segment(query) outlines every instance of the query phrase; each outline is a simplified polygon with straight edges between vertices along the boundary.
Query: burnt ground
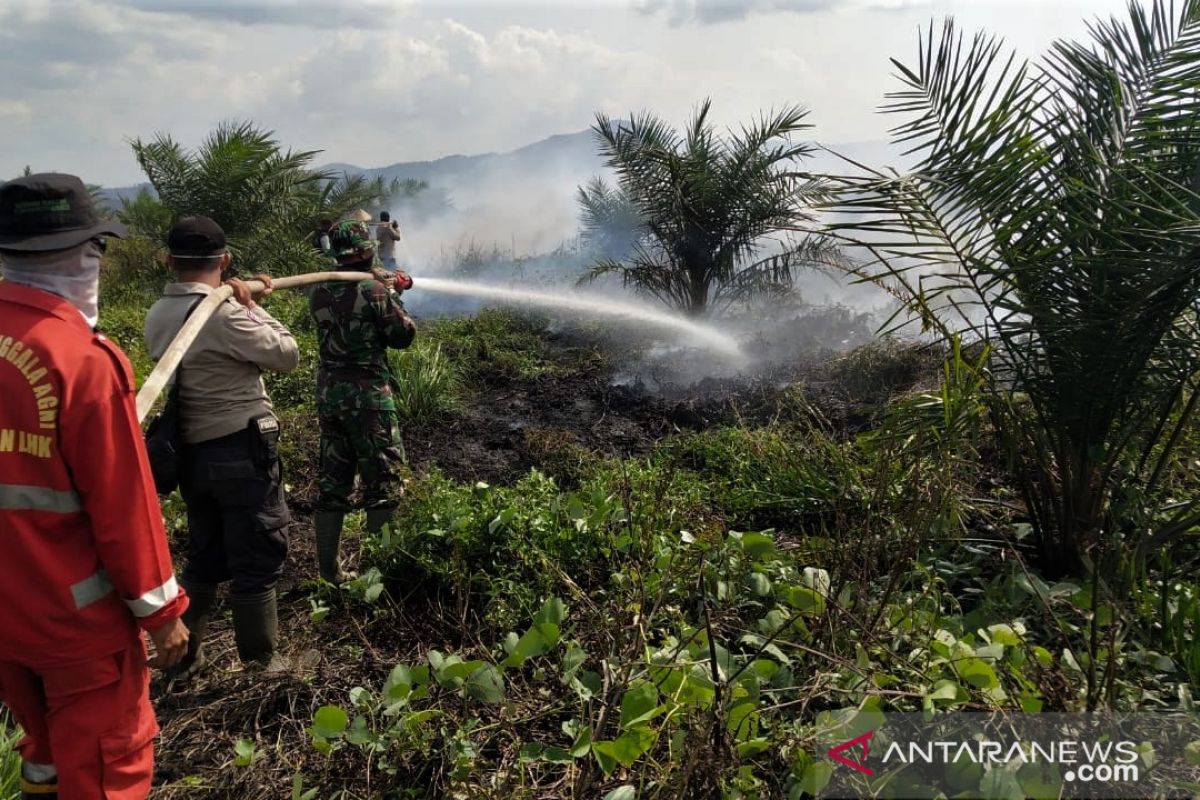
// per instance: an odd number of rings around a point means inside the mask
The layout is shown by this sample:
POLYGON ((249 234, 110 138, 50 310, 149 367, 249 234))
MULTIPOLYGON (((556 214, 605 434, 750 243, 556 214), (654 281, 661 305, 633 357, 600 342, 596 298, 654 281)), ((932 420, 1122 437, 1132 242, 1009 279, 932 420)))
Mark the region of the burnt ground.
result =
POLYGON ((748 413, 746 400, 752 400, 754 389, 745 387, 733 392, 671 400, 650 394, 636 386, 613 385, 606 369, 597 367, 564 376, 543 375, 535 378, 490 381, 481 399, 442 426, 431 426, 406 432, 406 445, 414 468, 420 470, 435 464, 454 479, 508 483, 537 466, 546 448, 556 443, 574 444, 598 455, 624 457, 647 455, 658 440, 675 433, 733 422, 739 408, 748 413))
MULTIPOLYGON (((542 467, 556 447, 576 447, 593 456, 632 457, 647 455, 657 442, 670 435, 728 425, 760 425, 813 411, 846 435, 870 427, 879 407, 894 395, 928 379, 940 367, 941 356, 918 348, 887 347, 865 355, 845 359, 814 357, 745 377, 705 378, 687 385, 656 383, 653 388, 626 373, 631 353, 598 353, 594 344, 575 331, 548 335, 543 372, 528 377, 485 363, 471 376, 464 406, 431 423, 405 426, 403 436, 411 468, 417 473, 436 467, 454 480, 509 484, 536 467, 542 467)), ((287 437, 291 439, 293 502, 300 511, 307 511, 315 494, 311 481, 318 434, 310 417, 302 415, 285 421, 287 437)))
MULTIPOLYGON (((330 759, 314 750, 305 731, 315 708, 328 703, 346 705, 346 691, 355 686, 378 687, 396 663, 418 661, 429 648, 452 649, 475 643, 454 614, 422 598, 400 598, 372 617, 337 612, 322 623, 312 621, 315 566, 311 520, 317 438, 315 420, 296 412, 284 418, 290 504, 294 515, 289 556, 280 588, 280 631, 289 672, 280 676, 242 671, 237 659, 227 610, 220 605, 205 644, 214 666, 189 687, 168 687, 157 679, 153 691, 162 731, 153 798, 284 798, 297 772, 321 775, 324 782, 353 784, 359 796, 374 796, 357 760, 330 759), (240 738, 258 741, 254 766, 236 766, 234 746, 240 738)), ((531 377, 483 367, 472 377, 464 406, 437 423, 409 427, 403 432, 411 468, 417 473, 436 467, 455 480, 506 484, 568 450, 578 457, 646 455, 666 435, 730 424, 759 425, 797 412, 797 397, 847 433, 869 426, 874 406, 894 391, 918 381, 938 360, 927 355, 909 358, 901 367, 884 358, 895 374, 885 378, 878 397, 855 385, 858 370, 813 363, 795 365, 755 379, 707 380, 689 387, 661 387, 653 393, 639 383, 614 384, 616 359, 603 357, 573 336, 550 337, 546 369, 531 377)), ((356 534, 350 529, 344 548, 355 562, 356 534)), ((339 597, 327 600, 336 609, 339 597)))

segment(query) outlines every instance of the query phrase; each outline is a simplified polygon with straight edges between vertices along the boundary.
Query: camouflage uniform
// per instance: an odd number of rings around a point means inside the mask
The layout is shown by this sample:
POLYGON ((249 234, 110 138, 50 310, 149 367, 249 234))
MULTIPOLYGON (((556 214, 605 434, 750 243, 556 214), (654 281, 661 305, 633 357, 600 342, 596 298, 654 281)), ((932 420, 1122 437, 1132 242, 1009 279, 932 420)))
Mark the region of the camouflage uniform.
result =
MULTIPOLYGON (((309 291, 310 309, 317 327, 321 363, 317 383, 317 406, 321 435, 318 511, 349 511, 355 473, 361 477, 364 503, 366 509, 390 509, 396 505, 399 493, 399 477, 396 467, 405 460, 396 411, 387 348, 406 348, 414 338, 416 326, 405 310, 399 295, 388 285, 375 279, 357 283, 343 282, 318 284, 309 291)), ((357 246, 373 246, 364 223, 341 223, 333 233, 334 246, 347 246, 347 238, 357 246)))

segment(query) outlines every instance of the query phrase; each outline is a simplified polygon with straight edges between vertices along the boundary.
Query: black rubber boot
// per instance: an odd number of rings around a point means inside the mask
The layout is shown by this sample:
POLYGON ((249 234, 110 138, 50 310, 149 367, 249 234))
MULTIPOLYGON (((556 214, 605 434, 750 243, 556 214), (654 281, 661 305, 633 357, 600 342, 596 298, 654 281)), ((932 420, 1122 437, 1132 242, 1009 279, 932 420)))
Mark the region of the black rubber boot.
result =
POLYGON ((344 519, 344 513, 333 511, 317 512, 314 518, 314 524, 316 539, 316 552, 320 577, 333 584, 342 584, 357 577, 356 573, 343 569, 339 559, 340 540, 344 519))
POLYGON ((204 653, 203 642, 215 603, 218 588, 218 584, 183 581, 183 587, 189 598, 189 606, 181 618, 189 631, 188 650, 182 661, 166 673, 167 680, 175 682, 189 680, 199 674, 208 663, 204 653))
POLYGON ((240 659, 246 667, 264 667, 272 671, 280 667, 276 651, 278 632, 278 621, 277 602, 275 588, 259 594, 235 596, 231 600, 235 641, 240 659))
POLYGON ((21 800, 58 800, 59 797, 57 781, 50 783, 35 783, 22 779, 20 797, 21 800))
POLYGON ((392 525, 394 517, 394 508, 372 508, 366 510, 366 532, 370 534, 377 534, 386 526, 392 525))
POLYGON ((39 765, 22 762, 20 782, 20 800, 58 800, 58 782, 55 769, 50 765, 39 765))

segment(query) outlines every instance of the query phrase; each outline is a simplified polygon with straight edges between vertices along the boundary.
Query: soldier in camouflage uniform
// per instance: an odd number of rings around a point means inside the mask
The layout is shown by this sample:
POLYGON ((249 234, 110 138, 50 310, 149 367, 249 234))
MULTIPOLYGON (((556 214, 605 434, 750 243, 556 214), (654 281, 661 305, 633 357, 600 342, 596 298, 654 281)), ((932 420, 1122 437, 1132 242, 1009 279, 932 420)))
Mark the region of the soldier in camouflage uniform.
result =
POLYGON ((351 507, 349 500, 356 472, 360 476, 368 532, 377 532, 390 521, 401 490, 397 468, 405 459, 396 412, 387 350, 408 347, 417 329, 400 300, 400 292, 413 284, 405 273, 389 273, 376 263, 376 245, 365 222, 349 221, 338 224, 330 233, 331 251, 341 269, 374 272, 375 280, 318 284, 309 291, 310 310, 316 323, 321 361, 317 384, 317 405, 320 427, 320 458, 319 495, 315 520, 318 563, 321 577, 337 584, 355 577, 339 565, 339 544, 344 516, 351 507))

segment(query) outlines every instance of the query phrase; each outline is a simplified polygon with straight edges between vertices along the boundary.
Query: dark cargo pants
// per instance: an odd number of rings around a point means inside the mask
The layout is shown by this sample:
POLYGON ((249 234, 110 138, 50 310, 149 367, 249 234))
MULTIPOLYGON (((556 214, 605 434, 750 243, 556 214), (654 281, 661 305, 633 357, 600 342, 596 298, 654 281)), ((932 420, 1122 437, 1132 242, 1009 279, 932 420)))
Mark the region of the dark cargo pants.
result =
POLYGON ((254 595, 273 589, 281 576, 287 553, 287 527, 291 520, 284 496, 279 459, 264 464, 256 458, 249 430, 184 447, 180 489, 188 510, 189 540, 187 563, 183 571, 184 582, 215 583, 232 580, 231 590, 234 595, 254 595))

